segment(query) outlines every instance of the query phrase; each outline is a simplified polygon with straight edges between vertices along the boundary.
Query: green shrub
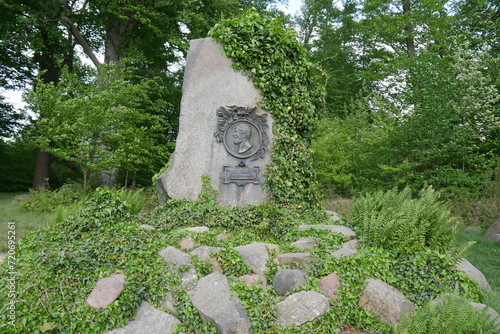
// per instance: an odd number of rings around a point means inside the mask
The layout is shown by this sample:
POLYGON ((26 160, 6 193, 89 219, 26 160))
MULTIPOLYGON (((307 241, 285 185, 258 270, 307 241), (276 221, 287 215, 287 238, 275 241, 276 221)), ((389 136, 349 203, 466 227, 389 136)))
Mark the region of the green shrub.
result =
POLYGON ((27 197, 24 196, 18 197, 21 207, 27 210, 38 211, 52 211, 58 207, 64 206, 68 206, 80 199, 85 195, 85 192, 79 184, 65 184, 58 189, 53 191, 42 188, 38 189, 30 189, 27 197))
POLYGON ((408 187, 400 192, 396 188, 386 192, 381 191, 365 195, 355 200, 352 206, 352 212, 353 224, 361 231, 362 239, 367 245, 385 248, 403 252, 412 252, 418 250, 431 249, 443 252, 448 252, 453 249, 457 231, 457 226, 453 224, 449 209, 439 201, 439 194, 430 187, 421 190, 418 198, 412 198, 411 191, 408 187))
POLYGON ((431 301, 425 306, 421 308, 411 317, 403 317, 400 323, 394 329, 394 334, 461 334, 470 333, 497 334, 499 329, 495 326, 494 322, 485 311, 479 311, 473 308, 465 298, 453 295, 444 296, 440 302, 431 301))

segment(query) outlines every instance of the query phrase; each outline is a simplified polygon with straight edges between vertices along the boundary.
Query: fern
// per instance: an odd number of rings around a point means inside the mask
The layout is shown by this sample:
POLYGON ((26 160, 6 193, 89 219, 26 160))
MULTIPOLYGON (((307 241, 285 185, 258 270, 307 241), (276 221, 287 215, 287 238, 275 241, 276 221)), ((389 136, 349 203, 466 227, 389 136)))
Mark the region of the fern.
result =
POLYGON ((431 301, 425 306, 421 308, 412 316, 404 316, 398 324, 394 328, 394 334, 458 334, 473 333, 494 334, 498 333, 494 320, 486 312, 486 310, 480 311, 474 308, 465 298, 454 295, 444 296, 441 302, 431 301))
POLYGON ((399 251, 413 251, 425 248, 446 252, 453 248, 457 230, 453 225, 453 221, 450 214, 450 210, 439 201, 439 194, 430 187, 421 190, 418 198, 412 198, 410 189, 406 188, 400 192, 396 189, 385 192, 381 191, 358 198, 353 204, 352 210, 353 224, 360 228, 363 239, 366 244, 377 247, 382 247, 399 251))

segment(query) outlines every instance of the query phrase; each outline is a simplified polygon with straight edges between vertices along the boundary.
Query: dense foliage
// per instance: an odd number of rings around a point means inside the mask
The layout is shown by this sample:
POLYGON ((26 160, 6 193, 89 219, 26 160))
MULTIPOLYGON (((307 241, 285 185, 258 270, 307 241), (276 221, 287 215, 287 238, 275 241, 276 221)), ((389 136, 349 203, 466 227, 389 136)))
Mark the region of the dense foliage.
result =
MULTIPOLYGON (((157 170, 160 166, 145 160, 144 156, 147 151, 153 151, 148 131, 140 131, 134 116, 118 120, 96 114, 110 104, 111 92, 117 88, 109 79, 109 67, 116 67, 125 72, 136 74, 135 78, 127 77, 128 88, 136 85, 135 99, 142 98, 144 103, 138 106, 136 101, 125 102, 117 96, 114 106, 129 109, 131 102, 142 118, 162 116, 171 125, 164 127, 164 135, 170 145, 163 144, 164 161, 172 150, 176 136, 181 93, 182 65, 190 39, 204 37, 209 29, 223 16, 238 13, 253 6, 259 11, 271 10, 280 15, 274 8, 275 0, 262 0, 249 2, 245 0, 205 1, 176 0, 146 1, 125 0, 101 1, 2 0, 0 31, 0 83, 3 89, 25 89, 35 94, 44 95, 44 85, 50 85, 65 97, 72 96, 74 104, 73 115, 64 115, 68 118, 85 119, 86 125, 92 125, 95 134, 104 123, 117 122, 115 131, 101 132, 101 136, 115 134, 122 137, 120 143, 129 143, 120 147, 102 146, 99 150, 101 156, 127 156, 128 163, 123 161, 93 165, 79 163, 87 174, 93 170, 99 170, 97 185, 116 185, 130 182, 143 183, 151 178, 151 170, 157 170), (93 95, 80 91, 76 96, 71 89, 64 91, 64 85, 56 88, 63 78, 65 72, 70 73, 82 82, 88 83, 93 80, 98 86, 93 95), (144 80, 159 78, 155 85, 144 85, 144 80), (96 78, 89 78, 89 62, 95 74, 96 78), (93 101, 103 107, 88 106, 93 101), (135 158, 140 164, 131 165, 135 158), (82 96, 90 97, 90 102, 85 100, 82 96)), ((38 133, 34 130, 30 136, 37 146, 34 171, 30 173, 33 187, 47 187, 57 184, 51 180, 57 176, 50 170, 51 154, 64 155, 65 160, 74 155, 63 154, 58 145, 62 136, 75 141, 74 149, 78 144, 78 138, 87 138, 88 133, 82 136, 72 132, 75 128, 55 126, 57 133, 42 133, 42 138, 36 137, 38 133), (51 140, 58 143, 51 147, 51 140)), ((37 120, 26 124, 18 124, 21 117, 20 112, 4 101, 3 96, 0 100, 0 136, 11 136, 19 129, 18 125, 39 126, 56 123, 58 115, 32 104, 27 110, 37 120)), ((26 189, 26 179, 16 187, 26 189)), ((88 126, 82 126, 75 129, 91 131, 88 126)))
POLYGON ((234 68, 250 76, 255 86, 260 89, 263 97, 261 107, 272 114, 273 122, 273 144, 271 153, 272 163, 266 167, 266 184, 271 191, 274 201, 289 205, 317 205, 318 197, 311 157, 310 143, 321 113, 323 94, 320 74, 309 60, 306 50, 296 41, 296 33, 291 29, 286 29, 281 20, 262 15, 254 11, 249 11, 245 16, 220 22, 211 30, 210 35, 218 42, 222 44, 223 53, 234 61, 234 68))
POLYGON ((412 252, 423 249, 432 249, 443 253, 447 252, 451 253, 455 241, 458 225, 453 225, 453 220, 450 216, 450 210, 443 204, 439 202, 439 195, 431 187, 421 190, 418 198, 413 199, 410 188, 406 188, 399 193, 396 188, 386 192, 380 191, 357 198, 354 202, 352 208, 352 214, 353 224, 359 228, 362 233, 363 241, 372 246, 392 249, 398 252, 412 252))
POLYGON ((320 184, 329 196, 350 196, 359 193, 409 186, 415 193, 425 185, 432 185, 449 197, 457 199, 478 198, 483 194, 484 182, 498 163, 499 99, 499 49, 494 37, 498 35, 498 3, 494 1, 458 0, 440 1, 348 0, 339 5, 335 2, 320 0, 306 0, 298 22, 302 30, 302 40, 310 50, 312 60, 320 63, 328 75, 326 108, 329 117, 323 120, 314 146, 316 163, 320 184))
MULTIPOLYGON (((389 333, 390 329, 375 318, 373 314, 359 307, 358 301, 363 292, 365 279, 372 277, 382 279, 399 290, 419 307, 440 294, 457 292, 471 300, 481 302, 482 296, 476 285, 454 267, 454 261, 450 256, 425 248, 409 253, 367 245, 360 249, 357 256, 334 258, 329 253, 339 248, 346 239, 343 235, 315 229, 301 231, 295 227, 303 223, 325 223, 331 218, 308 210, 286 208, 266 203, 260 206, 247 206, 233 209, 215 205, 216 192, 209 188, 210 180, 204 180, 205 187, 198 201, 172 200, 148 213, 140 212, 142 193, 101 189, 87 197, 76 214, 53 223, 51 228, 26 235, 18 244, 16 255, 16 318, 13 325, 2 328, 5 333, 21 333, 43 331, 58 333, 80 333, 100 332, 124 325, 144 299, 162 311, 161 301, 169 295, 177 309, 176 317, 183 323, 175 330, 185 333, 217 333, 216 327, 202 319, 181 286, 181 275, 163 262, 157 252, 169 246, 179 247, 178 240, 189 235, 195 244, 221 248, 216 257, 236 296, 240 298, 256 333, 301 333, 305 331, 334 332, 347 325, 379 333, 389 333), (281 253, 300 251, 289 244, 299 239, 313 236, 319 241, 311 251, 315 259, 311 267, 301 267, 307 274, 307 284, 293 291, 318 290, 318 280, 331 273, 337 273, 342 283, 328 313, 309 323, 297 327, 282 329, 276 325, 276 303, 284 299, 272 289, 272 277, 281 268, 299 268, 294 264, 279 266, 273 261, 273 251, 267 264, 268 289, 263 289, 258 285, 248 287, 236 278, 253 272, 233 248, 257 241, 279 245, 281 253), (124 273, 126 278, 126 286, 119 298, 106 309, 91 309, 85 301, 98 279, 105 277, 112 273, 124 273), (182 229, 196 225, 209 225, 210 231, 203 233, 192 233, 182 229), (154 230, 139 228, 143 222, 154 226, 154 230), (218 238, 219 233, 225 233, 228 237, 218 238)), ((5 306, 9 301, 7 292, 11 269, 5 262, 0 269, 0 305, 5 306)), ((193 262, 200 277, 213 271, 210 264, 194 257, 193 262)), ((9 323, 8 312, 1 312, 0 323, 9 323)))
POLYGON ((394 333, 399 334, 424 334, 428 333, 443 334, 481 333, 488 334, 493 334, 499 332, 494 322, 484 309, 482 313, 470 305, 465 298, 454 295, 450 295, 442 298, 439 302, 433 301, 428 303, 422 308, 411 318, 407 317, 396 328, 394 333))
MULTIPOLYGON (((80 82, 77 77, 68 73, 64 74, 59 84, 38 82, 37 90, 29 95, 28 101, 32 110, 44 115, 31 130, 32 137, 37 146, 61 159, 75 164, 83 172, 83 184, 85 188, 92 174, 99 170, 121 169, 128 174, 140 171, 147 173, 148 179, 168 158, 168 143, 165 135, 169 127, 163 112, 170 106, 165 98, 166 92, 158 79, 143 79, 134 84, 129 82, 135 78, 114 67, 101 69, 101 78, 105 71, 109 77, 106 85, 102 85, 94 80, 89 83, 80 82), (151 100, 150 91, 156 91, 155 100, 151 100)), ((123 186, 127 187, 127 179, 123 186)))

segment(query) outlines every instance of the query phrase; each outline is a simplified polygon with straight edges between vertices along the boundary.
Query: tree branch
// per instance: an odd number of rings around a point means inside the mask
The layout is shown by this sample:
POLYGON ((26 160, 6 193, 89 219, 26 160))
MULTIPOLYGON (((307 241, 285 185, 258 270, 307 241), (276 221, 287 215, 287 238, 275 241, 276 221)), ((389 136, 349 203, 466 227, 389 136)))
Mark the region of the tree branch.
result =
POLYGON ((60 19, 63 24, 67 27, 70 32, 74 37, 77 43, 81 45, 85 54, 89 57, 98 71, 99 71, 101 63, 98 60, 95 54, 91 49, 89 45, 86 40, 75 25, 66 15, 67 7, 63 4, 61 7, 61 15, 60 19))

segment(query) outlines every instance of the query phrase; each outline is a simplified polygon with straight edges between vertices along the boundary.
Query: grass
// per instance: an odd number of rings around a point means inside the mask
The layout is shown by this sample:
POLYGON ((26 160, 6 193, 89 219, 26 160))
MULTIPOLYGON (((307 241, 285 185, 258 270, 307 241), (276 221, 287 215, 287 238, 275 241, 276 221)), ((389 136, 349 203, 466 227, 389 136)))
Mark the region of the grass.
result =
POLYGON ((350 213, 350 209, 352 205, 353 200, 352 199, 340 198, 330 198, 322 201, 322 203, 323 207, 327 210, 334 211, 340 215, 343 219, 350 220, 351 218, 350 213))
POLYGON ((44 228, 47 226, 52 213, 43 212, 43 213, 25 210, 20 207, 19 202, 16 201, 16 195, 23 195, 19 193, 0 193, 0 252, 5 252, 8 250, 7 246, 8 222, 15 222, 16 240, 19 240, 26 233, 44 228))
POLYGON ((469 232, 462 229, 458 235, 457 243, 461 244, 470 241, 474 241, 476 242, 467 253, 465 257, 470 262, 484 274, 489 283, 492 288, 490 292, 485 292, 485 303, 500 313, 500 244, 494 243, 483 237, 484 231, 475 231, 469 232))

